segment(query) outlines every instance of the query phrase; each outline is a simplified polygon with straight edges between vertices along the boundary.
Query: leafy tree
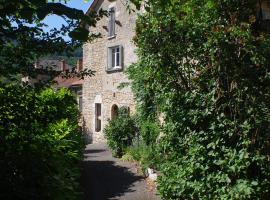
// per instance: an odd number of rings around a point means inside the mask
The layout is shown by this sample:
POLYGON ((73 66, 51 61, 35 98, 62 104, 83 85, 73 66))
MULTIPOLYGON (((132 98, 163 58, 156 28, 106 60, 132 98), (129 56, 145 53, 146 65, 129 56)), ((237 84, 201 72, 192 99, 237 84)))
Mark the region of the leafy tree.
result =
MULTIPOLYGON (((270 83, 269 68, 270 39, 269 35, 262 26, 263 22, 258 13, 257 1, 253 0, 172 0, 168 1, 156 0, 145 1, 145 12, 138 17, 135 41, 138 48, 139 61, 128 69, 129 76, 132 81, 132 87, 141 110, 145 116, 150 115, 155 110, 157 117, 161 112, 164 116, 163 136, 158 146, 161 156, 165 158, 162 169, 162 175, 159 179, 158 189, 164 199, 269 199, 270 173, 269 167, 270 111, 270 83)), ((141 1, 134 1, 138 6, 141 1)))
MULTIPOLYGON (((51 54, 64 52, 68 55, 83 43, 99 36, 88 32, 90 26, 94 26, 98 20, 105 12, 96 13, 91 11, 86 15, 80 10, 67 7, 63 2, 68 1, 26 0, 0 0, 0 118, 0 199, 19 199, 23 200, 40 199, 77 199, 79 195, 78 180, 80 176, 79 162, 82 158, 83 143, 78 125, 78 110, 73 96, 66 90, 56 91, 42 84, 34 88, 21 84, 20 77, 27 76, 34 77, 38 74, 45 73, 56 77, 59 73, 51 69, 34 69, 34 62, 39 58, 51 54), (41 21, 51 13, 62 17, 67 21, 67 25, 63 25, 60 29, 53 29, 49 32, 44 32, 45 24, 41 21), (72 40, 66 42, 63 38, 67 33, 72 40)), ((92 70, 84 70, 78 73, 72 72, 66 72, 62 76, 78 76, 82 78, 87 75, 93 75, 92 70)))
MULTIPOLYGON (((0 73, 5 76, 12 75, 19 73, 30 76, 34 76, 37 74, 37 70, 32 67, 37 58, 51 54, 63 52, 70 53, 84 42, 99 36, 98 34, 91 33, 90 35, 88 27, 94 26, 100 17, 106 13, 101 10, 99 13, 92 11, 84 15, 83 11, 68 7, 61 2, 68 2, 66 1, 52 1, 42 0, 38 1, 34 0, 26 1, 28 0, 16 0, 12 1, 2 0, 0 2, 0 59, 0 73), (67 24, 58 29, 55 28, 48 32, 43 32, 47 24, 42 23, 42 19, 51 14, 58 15, 66 20, 67 24), (71 41, 65 41, 62 37, 69 34, 71 41)), ((84 71, 89 73, 92 71, 84 71)), ((87 73, 82 74, 87 76, 87 73)))

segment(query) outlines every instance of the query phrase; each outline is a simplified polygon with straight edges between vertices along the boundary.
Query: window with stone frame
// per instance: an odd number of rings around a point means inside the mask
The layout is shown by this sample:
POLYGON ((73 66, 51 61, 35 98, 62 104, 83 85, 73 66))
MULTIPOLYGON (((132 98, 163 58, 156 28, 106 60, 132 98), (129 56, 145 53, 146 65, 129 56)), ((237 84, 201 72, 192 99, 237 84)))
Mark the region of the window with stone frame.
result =
POLYGON ((120 45, 116 46, 110 47, 108 49, 108 55, 107 59, 108 59, 107 71, 120 70, 123 68, 123 47, 120 45))

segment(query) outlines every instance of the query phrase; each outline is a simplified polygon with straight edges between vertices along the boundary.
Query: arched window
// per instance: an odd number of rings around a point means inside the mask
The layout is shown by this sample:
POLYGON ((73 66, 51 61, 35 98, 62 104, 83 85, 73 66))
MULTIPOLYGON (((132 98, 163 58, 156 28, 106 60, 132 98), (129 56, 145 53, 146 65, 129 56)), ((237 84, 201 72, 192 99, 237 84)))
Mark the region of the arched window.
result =
POLYGON ((118 106, 114 104, 111 109, 111 120, 115 119, 118 115, 118 106))

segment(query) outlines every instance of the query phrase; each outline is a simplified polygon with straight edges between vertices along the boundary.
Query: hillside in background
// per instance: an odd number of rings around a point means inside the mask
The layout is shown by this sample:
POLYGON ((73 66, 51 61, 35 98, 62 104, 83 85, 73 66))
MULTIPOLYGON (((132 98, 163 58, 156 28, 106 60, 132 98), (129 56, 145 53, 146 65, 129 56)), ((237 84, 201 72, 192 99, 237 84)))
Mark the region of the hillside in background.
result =
POLYGON ((59 54, 51 54, 41 58, 40 60, 65 60, 68 65, 73 67, 76 66, 76 63, 79 58, 82 58, 83 54, 83 49, 81 48, 79 48, 72 53, 66 54, 68 53, 64 52, 59 54))

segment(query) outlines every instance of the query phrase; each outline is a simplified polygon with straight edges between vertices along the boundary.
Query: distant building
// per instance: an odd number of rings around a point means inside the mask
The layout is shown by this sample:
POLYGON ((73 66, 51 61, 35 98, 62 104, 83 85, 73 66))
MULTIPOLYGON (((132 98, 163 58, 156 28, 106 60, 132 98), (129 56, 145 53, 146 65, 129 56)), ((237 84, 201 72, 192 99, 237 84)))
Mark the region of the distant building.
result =
MULTIPOLYGON (((60 76, 56 77, 52 77, 53 82, 54 81, 55 82, 54 87, 57 88, 67 88, 74 92, 76 96, 78 104, 80 111, 82 111, 82 90, 83 80, 77 77, 68 78, 64 78, 60 76)), ((47 59, 43 59, 45 60, 40 60, 35 63, 34 67, 37 69, 51 69, 55 71, 62 72, 62 71, 71 70, 73 67, 69 65, 63 60, 47 59)), ((26 77, 22 78, 22 81, 27 83, 31 85, 35 84, 39 82, 43 82, 48 80, 51 79, 50 75, 43 74, 39 73, 36 78, 32 78, 26 77)), ((82 59, 78 59, 77 62, 76 67, 76 71, 81 71, 83 62, 82 59)))

